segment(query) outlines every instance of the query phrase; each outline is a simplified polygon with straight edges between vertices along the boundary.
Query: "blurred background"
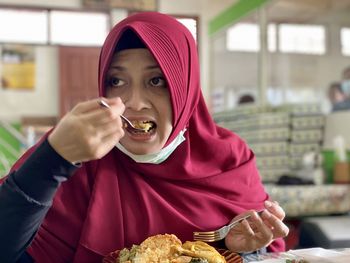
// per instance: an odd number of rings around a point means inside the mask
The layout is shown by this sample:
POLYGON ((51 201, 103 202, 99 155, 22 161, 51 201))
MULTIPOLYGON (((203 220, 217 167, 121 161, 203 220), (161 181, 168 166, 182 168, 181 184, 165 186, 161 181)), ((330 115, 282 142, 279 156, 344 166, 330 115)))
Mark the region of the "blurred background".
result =
POLYGON ((105 37, 113 25, 134 12, 145 11, 159 11, 173 16, 189 28, 197 42, 201 68, 201 82, 204 95, 214 119, 219 124, 239 134, 248 144, 256 155, 256 161, 263 182, 272 199, 277 200, 287 213, 287 222, 292 232, 286 239, 288 249, 315 246, 329 248, 350 247, 350 170, 349 166, 350 128, 350 0, 179 0, 175 1, 157 0, 0 0, 0 177, 5 176, 15 161, 78 102, 98 96, 97 89, 97 70, 99 51, 105 37))

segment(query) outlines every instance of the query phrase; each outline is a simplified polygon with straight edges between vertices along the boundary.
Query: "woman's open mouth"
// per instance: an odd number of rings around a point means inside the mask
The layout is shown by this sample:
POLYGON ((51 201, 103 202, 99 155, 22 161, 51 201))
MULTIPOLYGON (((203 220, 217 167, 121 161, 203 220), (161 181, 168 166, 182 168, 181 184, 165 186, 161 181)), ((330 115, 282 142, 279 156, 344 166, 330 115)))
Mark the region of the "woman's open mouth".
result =
POLYGON ((140 130, 136 130, 127 128, 127 131, 135 135, 140 135, 153 134, 157 126, 155 122, 154 121, 146 120, 131 120, 131 122, 135 128, 139 129, 140 130))

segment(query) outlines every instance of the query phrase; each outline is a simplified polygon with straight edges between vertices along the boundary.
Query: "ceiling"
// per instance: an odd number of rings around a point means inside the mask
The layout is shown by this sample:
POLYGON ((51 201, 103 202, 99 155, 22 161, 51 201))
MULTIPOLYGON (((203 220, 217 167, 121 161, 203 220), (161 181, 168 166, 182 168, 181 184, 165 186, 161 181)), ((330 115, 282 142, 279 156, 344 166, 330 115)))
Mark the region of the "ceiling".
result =
MULTIPOLYGON (((350 0, 271 0, 267 6, 267 15, 269 22, 282 23, 300 23, 325 22, 330 19, 338 18, 342 21, 339 22, 350 22, 350 0)), ((249 20, 256 20, 256 14, 252 14, 249 20)))

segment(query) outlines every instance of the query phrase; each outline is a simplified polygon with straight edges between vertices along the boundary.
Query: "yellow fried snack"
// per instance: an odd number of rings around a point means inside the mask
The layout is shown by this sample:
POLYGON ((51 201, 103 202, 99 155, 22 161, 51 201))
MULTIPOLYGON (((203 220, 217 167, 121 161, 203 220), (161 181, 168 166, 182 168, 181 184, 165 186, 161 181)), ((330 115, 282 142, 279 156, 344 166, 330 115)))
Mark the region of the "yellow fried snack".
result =
POLYGON ((224 257, 213 247, 204 242, 200 241, 196 241, 192 242, 190 241, 186 241, 180 248, 178 252, 183 255, 190 256, 196 258, 202 258, 207 259, 208 263, 225 263, 226 261, 224 257))
POLYGON ((145 132, 147 132, 153 127, 153 123, 149 121, 132 121, 133 126, 136 128, 141 129, 145 132))
POLYGON ((176 257, 176 251, 172 250, 172 247, 177 246, 181 247, 181 241, 174 235, 164 234, 166 235, 158 235, 152 236, 143 241, 139 246, 133 246, 131 250, 125 249, 122 250, 119 255, 119 263, 155 263, 162 262, 166 263, 176 257))
POLYGON ((226 263, 225 258, 218 253, 214 248, 207 244, 199 241, 182 243, 174 234, 165 234, 163 235, 157 235, 149 237, 139 245, 134 245, 130 250, 124 249, 120 251, 117 263, 191 263, 195 262, 202 263, 226 263))

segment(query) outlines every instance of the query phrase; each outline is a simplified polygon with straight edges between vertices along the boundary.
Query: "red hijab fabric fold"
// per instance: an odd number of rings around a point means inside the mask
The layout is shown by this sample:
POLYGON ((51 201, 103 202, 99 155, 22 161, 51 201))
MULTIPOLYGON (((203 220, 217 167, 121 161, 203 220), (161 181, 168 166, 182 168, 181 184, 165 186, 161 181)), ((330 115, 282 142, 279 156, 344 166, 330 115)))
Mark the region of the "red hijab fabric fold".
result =
MULTIPOLYGON (((248 209, 263 209, 263 203, 268 197, 261 182, 255 163, 254 155, 243 141, 232 132, 215 125, 207 109, 201 92, 197 51, 196 45, 189 31, 181 24, 169 16, 154 12, 147 12, 130 16, 114 27, 106 39, 101 52, 99 67, 99 94, 104 95, 104 81, 116 44, 124 31, 129 29, 134 31, 146 45, 160 65, 169 85, 173 114, 173 131, 168 141, 170 142, 186 127, 186 141, 180 144, 167 160, 160 164, 143 164, 137 163, 115 148, 101 160, 85 163, 71 179, 61 185, 50 210, 30 248, 29 252, 36 262, 101 262, 102 257, 112 251, 138 243, 151 235, 162 233, 174 233, 183 241, 191 240, 193 231, 211 230, 226 224, 237 214, 248 209)), ((275 241, 271 246, 272 250, 283 250, 283 242, 275 241)), ((31 152, 30 150, 16 166, 17 168, 31 152)))

